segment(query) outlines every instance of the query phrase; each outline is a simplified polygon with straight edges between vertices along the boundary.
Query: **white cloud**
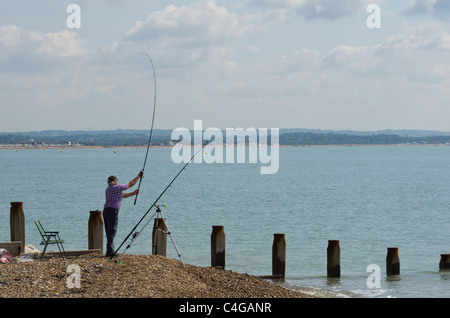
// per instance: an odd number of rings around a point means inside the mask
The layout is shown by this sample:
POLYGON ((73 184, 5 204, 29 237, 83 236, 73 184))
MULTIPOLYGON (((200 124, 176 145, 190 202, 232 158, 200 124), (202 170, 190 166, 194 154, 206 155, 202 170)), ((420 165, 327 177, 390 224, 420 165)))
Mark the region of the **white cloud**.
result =
POLYGON ((420 14, 430 12, 433 10, 433 6, 434 6, 437 0, 410 0, 408 5, 405 11, 409 14, 420 14))
POLYGON ((44 35, 35 51, 39 55, 44 55, 49 56, 53 58, 80 57, 88 53, 84 46, 84 41, 77 40, 77 33, 71 32, 64 30, 64 31, 53 33, 48 33, 44 35))
POLYGON ((450 34, 442 23, 433 21, 424 23, 416 25, 406 25, 401 31, 396 34, 392 35, 386 37, 386 46, 387 46, 397 51, 418 51, 450 50, 450 34))
POLYGON ((309 19, 318 18, 332 19, 347 15, 365 11, 364 5, 369 0, 349 0, 341 1, 319 0, 267 0, 250 3, 264 10, 261 12, 254 12, 240 15, 222 6, 218 5, 212 0, 199 0, 182 6, 170 5, 161 10, 153 11, 144 21, 138 21, 126 32, 120 40, 109 46, 105 46, 104 50, 98 55, 99 59, 121 56, 125 61, 134 52, 146 51, 164 66, 171 67, 184 67, 211 60, 217 51, 227 52, 228 56, 222 55, 223 58, 230 60, 238 42, 257 36, 261 36, 268 32, 301 15, 309 19))
MULTIPOLYGON (((79 34, 67 30, 49 33, 26 29, 16 25, 0 26, 0 70, 5 71, 0 77, 1 95, 23 113, 32 108, 30 122, 45 128, 83 128, 89 127, 106 128, 102 117, 108 116, 108 123, 116 123, 119 128, 147 128, 148 120, 126 111, 126 106, 131 105, 135 111, 145 113, 152 98, 152 74, 147 60, 140 52, 148 52, 155 63, 158 82, 158 105, 165 105, 158 112, 158 125, 165 127, 189 126, 195 118, 203 118, 206 125, 221 127, 245 126, 262 127, 299 127, 312 126, 334 129, 347 128, 360 129, 395 128, 393 124, 413 122, 413 114, 427 115, 420 105, 434 101, 436 110, 442 111, 448 92, 450 68, 446 63, 450 47, 450 33, 444 21, 431 19, 421 24, 404 24, 400 31, 383 27, 384 39, 377 44, 356 40, 349 35, 327 52, 313 45, 329 39, 320 20, 310 23, 309 19, 334 19, 355 14, 363 7, 362 16, 366 15, 364 1, 261 0, 234 12, 233 5, 218 5, 212 0, 160 7, 147 14, 146 18, 123 29, 122 34, 97 50, 91 50, 79 34), (295 38, 304 29, 311 33, 311 46, 295 38), (44 123, 48 118, 57 118, 48 127, 44 123), (400 106, 403 102, 409 105, 408 114, 400 106), (361 119, 357 124, 350 121, 356 116, 361 119), (385 114, 390 112, 393 117, 388 121, 385 114), (296 32, 287 32, 293 24, 296 32), (306 21, 292 21, 302 16, 306 21), (250 11, 256 7, 261 11, 250 11)), ((326 21, 325 25, 342 26, 348 19, 326 21)))
POLYGON ((138 21, 125 35, 124 40, 139 41, 158 38, 175 40, 179 45, 210 45, 237 38, 255 31, 255 26, 251 23, 254 21, 248 21, 248 17, 238 17, 237 14, 229 12, 225 7, 217 6, 214 1, 209 0, 193 3, 192 5, 179 7, 172 5, 167 6, 164 10, 151 13, 145 21, 138 21))
POLYGON ((410 15, 426 14, 431 13, 435 17, 442 19, 448 18, 450 14, 450 1, 446 0, 410 0, 410 1, 405 10, 406 13, 410 15))
POLYGON ((249 46, 248 49, 249 52, 256 54, 260 53, 260 51, 261 51, 259 47, 255 46, 249 46))
POLYGON ((411 81, 426 82, 433 83, 448 79, 448 75, 445 56, 450 53, 450 33, 445 30, 441 22, 431 21, 416 25, 406 25, 396 33, 386 36, 384 43, 371 46, 350 46, 342 45, 337 47, 330 51, 324 59, 324 63, 330 67, 334 67, 341 68, 349 72, 366 76, 401 76, 406 78, 411 81))
POLYGON ((339 1, 333 0, 255 0, 252 2, 256 5, 265 5, 280 9, 283 8, 290 11, 291 14, 298 17, 303 17, 307 19, 327 19, 331 20, 350 15, 353 15, 364 11, 369 3, 373 3, 373 1, 363 0, 343 0, 339 1))
MULTIPOLYGON (((207 77, 214 86, 223 85, 222 93, 215 95, 223 108, 232 108, 235 114, 255 114, 245 118, 250 121, 259 120, 258 126, 280 125, 295 127, 308 125, 312 128, 317 127, 333 127, 333 129, 344 129, 348 127, 365 130, 398 127, 431 127, 434 119, 436 127, 442 114, 449 115, 446 99, 450 98, 447 88, 450 83, 450 68, 447 63, 450 48, 449 44, 450 36, 442 22, 430 21, 425 23, 406 25, 401 29, 387 37, 380 44, 355 46, 340 45, 325 53, 312 49, 304 48, 291 52, 285 52, 263 62, 247 65, 241 63, 235 68, 232 82, 214 81, 214 77, 207 77)), ((232 121, 232 117, 224 114, 220 119, 232 121)), ((444 129, 446 123, 440 123, 440 129, 444 129)), ((205 82, 201 87, 208 87, 205 82)))
POLYGON ((172 68, 189 66, 204 61, 208 61, 220 52, 231 52, 230 45, 235 39, 239 39, 249 32, 253 32, 253 25, 245 18, 239 17, 236 13, 230 12, 224 7, 216 5, 214 1, 199 1, 183 6, 168 5, 164 9, 151 12, 144 21, 138 21, 113 44, 105 46, 102 51, 97 52, 97 60, 107 59, 119 63, 129 63, 130 57, 137 57, 136 53, 147 52, 160 66, 172 68))
POLYGON ((0 68, 11 71, 16 70, 43 70, 50 67, 60 66, 66 59, 77 58, 75 59, 85 58, 89 52, 85 45, 85 41, 77 38, 77 34, 66 30, 53 33, 41 33, 37 31, 29 30, 25 30, 15 25, 0 26, 0 68))

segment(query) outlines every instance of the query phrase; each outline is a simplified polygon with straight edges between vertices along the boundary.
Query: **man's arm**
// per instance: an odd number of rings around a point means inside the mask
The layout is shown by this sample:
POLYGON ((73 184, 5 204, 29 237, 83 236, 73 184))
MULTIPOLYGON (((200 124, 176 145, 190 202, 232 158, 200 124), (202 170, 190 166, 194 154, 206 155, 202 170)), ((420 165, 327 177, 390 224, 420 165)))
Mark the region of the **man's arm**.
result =
POLYGON ((122 198, 126 198, 130 197, 134 195, 137 195, 139 192, 139 190, 136 190, 130 193, 122 193, 122 198))
POLYGON ((143 171, 140 171, 140 172, 134 179, 129 182, 128 181, 127 188, 128 189, 134 186, 141 177, 143 177, 143 171))

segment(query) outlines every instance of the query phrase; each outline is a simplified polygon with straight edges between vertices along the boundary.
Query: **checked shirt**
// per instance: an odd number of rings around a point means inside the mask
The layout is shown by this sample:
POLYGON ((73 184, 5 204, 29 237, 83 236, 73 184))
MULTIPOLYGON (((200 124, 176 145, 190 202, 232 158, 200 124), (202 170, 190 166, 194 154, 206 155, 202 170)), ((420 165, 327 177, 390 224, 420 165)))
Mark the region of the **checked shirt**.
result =
POLYGON ((104 207, 107 208, 107 207, 112 208, 117 210, 121 210, 120 209, 122 202, 122 192, 126 190, 127 188, 127 184, 117 184, 119 185, 114 185, 108 186, 108 187, 105 191, 105 195, 106 201, 104 207))

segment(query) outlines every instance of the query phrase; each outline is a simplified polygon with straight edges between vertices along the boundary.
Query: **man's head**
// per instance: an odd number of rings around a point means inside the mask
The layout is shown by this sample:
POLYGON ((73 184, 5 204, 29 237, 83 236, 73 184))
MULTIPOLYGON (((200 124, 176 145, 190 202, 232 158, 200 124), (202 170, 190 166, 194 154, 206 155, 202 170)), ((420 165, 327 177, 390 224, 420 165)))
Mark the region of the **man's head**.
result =
POLYGON ((112 176, 108 177, 108 178, 107 182, 109 186, 114 185, 117 180, 118 180, 117 177, 113 176, 112 176))

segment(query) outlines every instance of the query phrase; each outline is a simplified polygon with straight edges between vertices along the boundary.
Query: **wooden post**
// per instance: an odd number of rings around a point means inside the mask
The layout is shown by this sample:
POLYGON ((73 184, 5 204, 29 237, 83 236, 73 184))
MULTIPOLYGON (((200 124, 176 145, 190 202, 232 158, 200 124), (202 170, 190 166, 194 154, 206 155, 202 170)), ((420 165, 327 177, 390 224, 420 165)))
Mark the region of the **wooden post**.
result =
POLYGON ((274 236, 272 248, 272 275, 281 275, 282 280, 285 278, 286 256, 286 247, 285 234, 276 233, 274 236))
POLYGON ((152 255, 160 255, 166 257, 167 245, 167 228, 165 223, 163 219, 161 218, 155 218, 154 221, 153 231, 152 238, 152 255))
POLYGON ((400 261, 399 257, 398 248, 396 247, 388 247, 387 249, 386 264, 386 272, 388 276, 393 275, 399 275, 400 273, 400 261))
POLYGON ((449 270, 450 268, 450 254, 441 254, 441 258, 439 264, 439 269, 442 270, 449 270))
POLYGON ((223 226, 212 226, 211 241, 211 267, 220 267, 225 270, 225 242, 226 244, 224 228, 223 226))
POLYGON ((327 253, 327 276, 330 278, 336 278, 340 277, 340 270, 341 272, 340 263, 340 249, 339 240, 329 240, 328 242, 327 253))
POLYGON ((11 242, 18 241, 22 241, 21 248, 21 252, 25 252, 25 218, 23 206, 23 202, 11 202, 10 215, 10 222, 11 242))
POLYGON ((90 211, 90 214, 88 224, 88 250, 95 249, 100 249, 100 253, 103 254, 103 219, 100 210, 90 211))

